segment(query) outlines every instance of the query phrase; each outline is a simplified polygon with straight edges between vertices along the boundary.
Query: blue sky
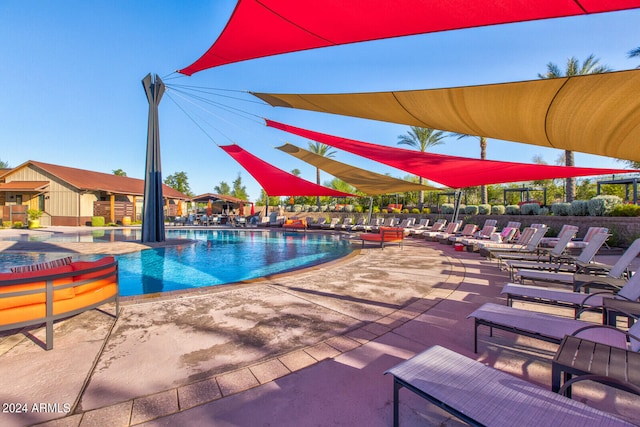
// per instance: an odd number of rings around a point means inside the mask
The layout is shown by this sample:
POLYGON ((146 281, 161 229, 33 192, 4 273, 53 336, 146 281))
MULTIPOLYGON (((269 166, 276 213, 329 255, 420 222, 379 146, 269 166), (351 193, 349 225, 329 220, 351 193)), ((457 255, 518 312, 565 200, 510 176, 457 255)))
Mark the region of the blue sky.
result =
MULTIPOLYGON (((121 168, 131 177, 143 178, 148 106, 140 80, 149 72, 162 76, 167 84, 226 89, 206 97, 242 113, 210 105, 201 110, 171 87, 159 105, 163 176, 182 171, 187 173, 194 194, 209 192, 223 180, 230 184, 240 173, 252 201, 260 195, 258 183, 218 146, 234 142, 283 170, 300 169, 303 179, 315 180, 314 168, 273 148, 287 141, 306 148, 307 141, 264 126, 258 117, 266 117, 301 127, 379 144, 396 145, 397 137, 409 129, 405 126, 266 106, 243 91, 294 93, 326 93, 440 88, 536 79, 550 61, 562 66, 571 55, 582 60, 592 53, 613 70, 634 69, 640 61, 627 58, 627 51, 639 46, 638 27, 640 10, 512 24, 399 38, 307 51, 242 62, 206 70, 189 78, 171 73, 190 64, 209 48, 228 20, 236 2, 230 0, 165 2, 83 1, 29 1, 7 0, 0 2, 0 82, 0 159, 15 167, 29 159, 109 173, 121 168)), ((488 154, 489 159, 530 162, 537 154, 553 165, 562 151, 489 139, 488 154)), ((475 157, 480 153, 476 139, 457 140, 453 137, 431 151, 439 153, 475 157)), ((340 151, 334 159, 402 178, 406 173, 340 151)), ((576 154, 577 167, 624 167, 613 159, 576 154)))

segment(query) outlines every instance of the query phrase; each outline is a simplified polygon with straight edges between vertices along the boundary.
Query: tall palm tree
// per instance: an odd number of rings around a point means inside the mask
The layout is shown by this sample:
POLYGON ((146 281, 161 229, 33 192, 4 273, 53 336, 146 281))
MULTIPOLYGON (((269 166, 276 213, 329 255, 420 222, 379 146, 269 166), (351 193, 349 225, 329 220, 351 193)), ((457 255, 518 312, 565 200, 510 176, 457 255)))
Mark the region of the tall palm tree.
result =
MULTIPOLYGON (((628 52, 628 58, 640 57, 640 47, 636 47, 638 48, 633 49, 628 52)), ((640 68, 640 65, 636 67, 636 68, 640 68)))
MULTIPOLYGON (((429 128, 424 128, 413 126, 411 126, 409 131, 405 134, 398 136, 398 145, 408 145, 421 152, 426 152, 428 148, 438 145, 443 144, 443 140, 446 136, 445 132, 429 128)), ((422 189, 419 193, 419 209, 422 210, 424 202, 424 192, 422 189)), ((419 176, 419 184, 423 185, 423 177, 419 176)))
MULTIPOLYGON (((324 157, 331 158, 335 156, 336 152, 330 146, 317 142, 309 142, 308 147, 310 151, 316 154, 324 157)), ((316 182, 319 186, 321 183, 320 169, 316 167, 316 182)), ((320 196, 316 196, 316 202, 319 210, 321 205, 320 200, 320 196)))
MULTIPOLYGON (((486 137, 482 136, 470 135, 464 134, 454 133, 452 134, 458 138, 456 139, 461 139, 467 137, 474 137, 479 139, 480 145, 480 159, 486 160, 486 155, 487 141, 486 137)), ((480 185, 481 197, 481 204, 486 204, 488 199, 488 193, 486 185, 480 185)))
MULTIPOLYGON (((612 71, 607 65, 599 65, 599 60, 592 54, 586 58, 581 65, 578 59, 574 57, 568 58, 565 71, 563 73, 558 66, 550 61, 547 65, 547 72, 543 74, 538 74, 539 78, 544 79, 566 77, 579 75, 594 74, 602 73, 612 71)), ((573 201, 575 197, 576 183, 575 178, 566 178, 566 201, 569 202, 573 201)), ((575 166, 574 153, 570 150, 565 150, 565 166, 575 166)))

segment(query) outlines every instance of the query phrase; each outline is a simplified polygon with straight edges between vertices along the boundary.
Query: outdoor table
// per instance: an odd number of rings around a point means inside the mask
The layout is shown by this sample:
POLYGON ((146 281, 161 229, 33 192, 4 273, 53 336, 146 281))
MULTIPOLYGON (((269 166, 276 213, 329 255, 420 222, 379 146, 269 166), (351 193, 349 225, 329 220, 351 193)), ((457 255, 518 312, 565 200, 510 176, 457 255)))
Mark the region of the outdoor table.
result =
MULTIPOLYGON (((573 375, 595 375, 605 377, 622 384, 606 383, 612 386, 635 393, 636 391, 623 387, 625 382, 640 387, 640 353, 599 343, 573 336, 565 336, 552 362, 552 391, 557 392, 561 389, 561 382, 569 381, 573 375)), ((571 396, 570 388, 566 392, 567 397, 571 396)))

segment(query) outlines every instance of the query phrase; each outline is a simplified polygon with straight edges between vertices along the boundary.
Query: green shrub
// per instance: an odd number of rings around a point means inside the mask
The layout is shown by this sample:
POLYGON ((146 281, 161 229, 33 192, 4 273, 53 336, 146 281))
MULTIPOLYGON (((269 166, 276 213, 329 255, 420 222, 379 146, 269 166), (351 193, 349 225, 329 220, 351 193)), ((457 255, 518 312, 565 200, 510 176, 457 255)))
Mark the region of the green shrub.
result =
POLYGON ((298 212, 302 212, 302 205, 298 204, 294 204, 296 205, 293 205, 293 212, 300 213, 298 212))
POLYGON ((380 213, 380 209, 379 206, 374 206, 372 209, 372 213, 376 214, 379 213, 380 213))
POLYGON ((354 205, 350 204, 348 204, 344 206, 345 213, 346 212, 350 213, 354 212, 354 205))
POLYGON ((562 202, 560 203, 555 203, 551 205, 551 211, 553 215, 558 216, 568 216, 572 214, 572 204, 570 203, 566 203, 562 202))
POLYGON ((424 207, 422 213, 425 214, 429 214, 431 213, 431 209, 427 207, 425 209, 424 207))
POLYGON ((392 213, 395 214, 400 214, 401 212, 401 210, 396 208, 394 208, 393 210, 392 208, 392 213))
POLYGON ((493 205, 495 206, 491 206, 491 214, 494 215, 504 215, 506 211, 506 210, 505 206, 501 205, 493 205))
POLYGON ((385 208, 384 208, 379 211, 383 214, 387 214, 388 212, 389 211, 385 208))
POLYGON ((2 224, 3 228, 11 228, 12 226, 12 225, 11 221, 3 221, 2 224))
POLYGON ((322 212, 326 212, 328 210, 328 206, 326 205, 321 205, 320 210, 322 212))
POLYGON ((402 212, 403 214, 407 214, 409 213, 409 209, 407 208, 403 209, 402 212))
POLYGON ((13 224, 13 228, 20 229, 24 228, 24 226, 23 222, 19 221, 15 221, 13 224))
POLYGON ((440 212, 443 214, 453 214, 454 210, 454 204, 450 203, 443 203, 440 207, 440 212))
POLYGON ((413 208, 412 210, 411 208, 411 213, 414 214, 420 214, 420 210, 417 208, 413 208))
POLYGON ((520 213, 520 206, 516 205, 507 205, 505 209, 505 213, 508 215, 519 215, 520 213))
POLYGON ((105 226, 105 218, 102 216, 93 216, 91 220, 91 225, 95 227, 98 227, 105 226))
POLYGON ((362 213, 364 210, 363 206, 359 205, 357 205, 354 207, 354 211, 357 213, 362 213))
POLYGON ((539 215, 544 215, 546 216, 550 214, 549 208, 545 207, 541 207, 543 208, 540 208, 539 215))
POLYGON ((540 205, 537 203, 525 203, 520 206, 520 211, 522 215, 539 215, 540 209, 540 205))
POLYGON ((492 206, 489 204, 481 204, 479 205, 478 206, 478 214, 483 215, 489 215, 491 212, 492 214, 492 206))
POLYGON ((464 212, 469 215, 477 215, 479 212, 479 207, 475 205, 468 205, 470 206, 466 206, 464 212))
POLYGON ((625 217, 636 217, 640 216, 640 206, 632 204, 624 204, 616 206, 612 209, 610 216, 625 217))
POLYGON ((592 216, 602 216, 609 215, 615 206, 622 204, 622 200, 619 196, 605 195, 603 196, 597 196, 589 200, 588 204, 589 214, 592 216))
POLYGON ((589 214, 588 201, 586 200, 576 200, 572 201, 570 205, 571 205, 570 215, 579 216, 588 216, 589 214))

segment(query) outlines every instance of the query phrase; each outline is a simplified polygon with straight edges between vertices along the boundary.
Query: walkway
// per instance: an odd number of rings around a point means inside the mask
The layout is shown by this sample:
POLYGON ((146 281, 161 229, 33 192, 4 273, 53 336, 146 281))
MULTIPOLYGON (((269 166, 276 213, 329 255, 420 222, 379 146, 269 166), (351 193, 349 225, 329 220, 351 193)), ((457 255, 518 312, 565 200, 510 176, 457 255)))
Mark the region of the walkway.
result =
MULTIPOLYGON (((92 426, 105 425, 299 426, 303 425, 390 426, 392 414, 392 379, 383 375, 383 371, 431 345, 439 344, 545 387, 550 387, 550 361, 556 346, 498 331, 491 337, 482 329, 479 354, 473 354, 473 322, 465 316, 486 301, 495 301, 507 276, 475 254, 456 252, 450 246, 410 239, 403 248, 367 249, 336 263, 258 282, 219 288, 209 292, 124 304, 118 322, 96 310, 56 324, 54 349, 47 353, 23 335, 0 334, 0 377, 4 380, 0 395, 2 402, 27 403, 27 413, 17 414, 0 413, 0 425, 92 426)), ((573 397, 640 423, 637 396, 595 385, 576 389, 573 397)), ((401 425, 459 425, 458 421, 409 393, 401 392, 401 425)), ((35 336, 42 337, 42 330, 32 331, 35 336)))

